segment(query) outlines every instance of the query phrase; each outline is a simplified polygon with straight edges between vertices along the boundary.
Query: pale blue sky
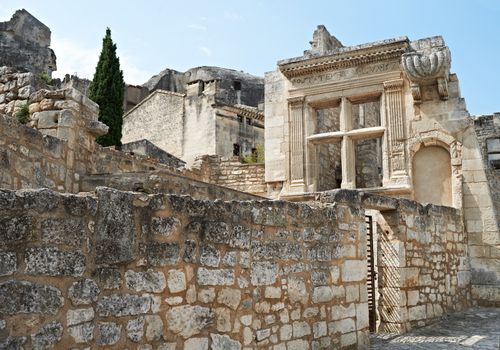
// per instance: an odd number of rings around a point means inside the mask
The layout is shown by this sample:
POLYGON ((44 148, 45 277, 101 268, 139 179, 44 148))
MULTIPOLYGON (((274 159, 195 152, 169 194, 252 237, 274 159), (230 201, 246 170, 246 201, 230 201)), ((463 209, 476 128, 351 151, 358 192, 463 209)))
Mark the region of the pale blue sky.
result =
POLYGON ((346 46, 406 35, 412 40, 441 34, 452 51, 452 72, 458 73, 462 93, 472 114, 488 114, 500 110, 500 1, 494 0, 467 1, 463 0, 430 0, 408 1, 401 0, 373 1, 242 1, 192 1, 188 0, 160 1, 52 0, 0 0, 0 21, 8 20, 17 8, 25 8, 52 29, 52 47, 56 52, 59 70, 53 74, 57 77, 76 72, 81 77, 92 77, 105 29, 108 25, 117 44, 125 78, 128 83, 140 84, 166 67, 182 71, 201 65, 211 65, 237 69, 257 75, 275 69, 276 60, 299 56, 307 49, 316 25, 323 24, 346 46))

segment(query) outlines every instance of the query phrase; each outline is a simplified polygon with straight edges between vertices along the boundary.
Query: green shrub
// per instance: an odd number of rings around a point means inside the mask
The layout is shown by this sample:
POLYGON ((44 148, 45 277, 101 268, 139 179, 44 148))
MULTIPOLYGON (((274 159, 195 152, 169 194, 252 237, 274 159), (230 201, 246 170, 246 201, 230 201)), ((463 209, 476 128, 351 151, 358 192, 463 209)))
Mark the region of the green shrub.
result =
POLYGON ((241 160, 243 164, 244 163, 251 164, 254 163, 264 163, 265 158, 264 157, 264 148, 261 144, 257 144, 254 150, 251 155, 243 156, 241 160))
POLYGON ((20 123, 25 124, 29 121, 29 107, 28 103, 25 103, 18 109, 15 115, 15 116, 20 123))
POLYGON ((39 77, 40 77, 40 79, 44 81, 47 85, 52 85, 52 79, 49 75, 48 73, 44 72, 42 73, 41 73, 39 77))

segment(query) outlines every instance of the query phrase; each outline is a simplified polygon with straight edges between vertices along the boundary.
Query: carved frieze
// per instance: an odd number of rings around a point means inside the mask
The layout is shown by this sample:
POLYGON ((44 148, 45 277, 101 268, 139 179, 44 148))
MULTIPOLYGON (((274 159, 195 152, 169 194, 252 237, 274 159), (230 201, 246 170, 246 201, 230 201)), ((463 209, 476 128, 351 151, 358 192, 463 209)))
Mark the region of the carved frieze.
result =
POLYGON ((391 62, 385 62, 349 68, 342 70, 333 71, 310 75, 295 77, 290 79, 292 85, 296 88, 306 87, 315 85, 319 85, 328 83, 346 81, 358 77, 387 72, 395 71, 400 69, 399 64, 395 61, 391 62))
POLYGON ((437 46, 429 48, 411 51, 402 55, 401 62, 404 70, 411 83, 411 89, 415 103, 421 102, 421 93, 420 88, 421 84, 429 82, 437 81, 438 91, 441 99, 446 100, 448 97, 448 80, 451 63, 451 55, 447 46, 437 46))

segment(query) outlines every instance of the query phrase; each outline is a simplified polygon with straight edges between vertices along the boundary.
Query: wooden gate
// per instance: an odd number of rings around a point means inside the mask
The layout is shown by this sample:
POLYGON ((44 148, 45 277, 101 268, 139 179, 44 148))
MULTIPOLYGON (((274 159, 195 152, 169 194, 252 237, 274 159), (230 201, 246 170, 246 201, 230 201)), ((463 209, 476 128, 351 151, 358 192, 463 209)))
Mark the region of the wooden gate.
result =
POLYGON ((376 332, 376 299, 375 301, 376 293, 376 276, 375 267, 373 227, 373 221, 372 216, 365 216, 367 240, 367 283, 368 299, 369 321, 369 328, 370 332, 376 332))

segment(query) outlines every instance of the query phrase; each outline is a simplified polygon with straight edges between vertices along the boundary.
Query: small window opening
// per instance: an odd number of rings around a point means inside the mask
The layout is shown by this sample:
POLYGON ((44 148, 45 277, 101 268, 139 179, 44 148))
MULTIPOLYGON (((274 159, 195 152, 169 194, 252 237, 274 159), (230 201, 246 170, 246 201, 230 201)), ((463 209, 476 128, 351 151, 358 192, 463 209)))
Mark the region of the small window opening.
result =
POLYGON ((239 115, 237 115, 238 121, 239 123, 243 123, 243 116, 239 115))
POLYGON ((233 145, 233 156, 239 156, 240 154, 240 145, 236 143, 234 144, 233 145))
POLYGON ((233 85, 234 90, 239 91, 241 90, 241 82, 239 81, 235 81, 234 80, 233 85))
POLYGON ((249 125, 252 125, 252 119, 247 117, 246 119, 246 123, 249 125))

